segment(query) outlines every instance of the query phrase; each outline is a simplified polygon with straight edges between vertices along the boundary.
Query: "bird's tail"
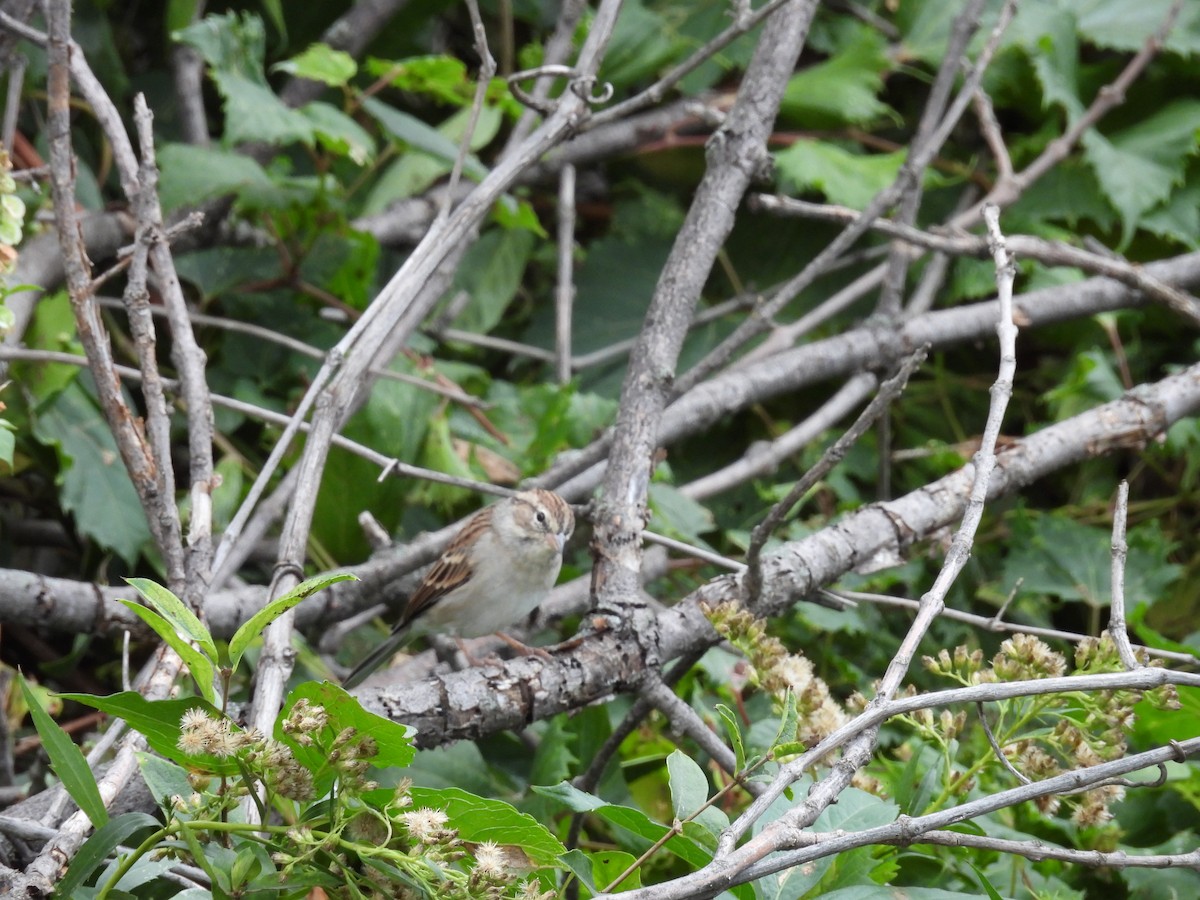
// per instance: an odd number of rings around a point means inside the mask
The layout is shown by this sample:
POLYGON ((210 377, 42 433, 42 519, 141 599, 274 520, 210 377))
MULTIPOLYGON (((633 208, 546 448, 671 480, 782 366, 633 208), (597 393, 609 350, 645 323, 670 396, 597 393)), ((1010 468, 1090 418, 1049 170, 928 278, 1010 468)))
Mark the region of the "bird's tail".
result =
POLYGON ((377 647, 356 666, 343 681, 342 687, 348 690, 357 686, 392 656, 410 636, 406 627, 393 630, 377 647))

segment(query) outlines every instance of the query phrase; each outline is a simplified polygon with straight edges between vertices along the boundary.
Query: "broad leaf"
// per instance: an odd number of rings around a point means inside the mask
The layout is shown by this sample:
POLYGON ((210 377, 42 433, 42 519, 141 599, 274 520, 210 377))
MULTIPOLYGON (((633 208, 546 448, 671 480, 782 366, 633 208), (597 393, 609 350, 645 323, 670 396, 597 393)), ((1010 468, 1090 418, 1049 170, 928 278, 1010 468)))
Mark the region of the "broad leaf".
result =
POLYGON ((775 155, 781 181, 792 189, 821 191, 831 203, 863 209, 878 192, 889 186, 895 179, 906 155, 904 150, 880 154, 855 154, 830 143, 804 139, 796 141, 791 147, 775 155))
MULTIPOLYGON (((669 828, 654 821, 641 811, 628 807, 608 804, 598 798, 579 790, 568 783, 564 782, 551 787, 533 785, 533 790, 542 795, 553 798, 574 812, 586 812, 595 814, 637 837, 640 845, 657 841, 669 832, 669 828)), ((666 841, 664 848, 697 868, 711 862, 711 855, 691 840, 681 835, 675 835, 666 841)))
POLYGON ((471 842, 493 841, 499 844, 520 847, 535 865, 557 865, 566 848, 550 831, 531 816, 520 812, 507 803, 478 796, 457 788, 437 789, 413 787, 412 794, 414 806, 442 809, 448 814, 450 827, 454 828, 462 839, 471 842))
POLYGON ((132 565, 151 538, 145 515, 110 431, 93 399, 77 381, 72 381, 38 411, 33 429, 35 437, 44 444, 54 447, 59 457, 59 471, 55 481, 61 486, 60 500, 64 508, 73 514, 78 530, 100 546, 110 549, 132 565))
POLYGON ((667 757, 667 767, 674 814, 677 819, 682 820, 691 818, 713 836, 719 835, 729 824, 728 817, 714 806, 709 806, 700 811, 707 801, 710 788, 708 778, 697 763, 681 751, 675 750, 667 757))
POLYGON ((340 87, 348 83, 357 72, 357 64, 352 56, 344 51, 336 50, 324 43, 314 43, 298 55, 275 65, 274 70, 285 72, 296 77, 317 81, 332 87, 340 87))
POLYGON ((195 708, 203 709, 214 719, 221 719, 224 715, 211 704, 199 697, 150 701, 134 690, 107 696, 65 692, 62 697, 102 711, 125 720, 133 729, 145 736, 151 748, 165 757, 191 770, 203 771, 218 775, 232 775, 238 771, 235 761, 208 754, 186 754, 177 747, 181 732, 180 721, 185 712, 195 708))
MULTIPOLYGON (((268 195, 275 191, 275 185, 260 165, 253 159, 243 154, 215 147, 204 147, 182 144, 167 144, 158 151, 158 159, 161 170, 159 193, 164 210, 169 211, 209 199, 232 194, 244 199, 246 195, 268 195)), ((212 253, 264 255, 259 251, 234 248, 222 248, 212 253)))
POLYGON ((323 707, 327 716, 327 726, 334 735, 349 727, 374 739, 378 747, 378 755, 371 760, 371 764, 379 768, 408 766, 415 754, 412 739, 415 730, 365 710, 356 699, 338 686, 325 682, 310 681, 301 684, 291 692, 277 719, 273 736, 289 746, 297 760, 313 773, 317 794, 321 795, 333 784, 334 774, 320 750, 314 747, 302 745, 284 731, 282 724, 300 698, 323 707))

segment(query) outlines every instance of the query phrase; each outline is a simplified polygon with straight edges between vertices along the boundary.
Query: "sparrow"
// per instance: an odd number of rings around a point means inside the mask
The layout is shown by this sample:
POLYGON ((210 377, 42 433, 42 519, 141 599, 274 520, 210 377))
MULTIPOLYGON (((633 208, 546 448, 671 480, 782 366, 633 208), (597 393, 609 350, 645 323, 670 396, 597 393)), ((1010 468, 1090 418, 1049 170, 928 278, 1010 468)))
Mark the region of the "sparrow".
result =
POLYGON ((469 518, 415 590, 389 636, 351 671, 342 684, 347 689, 357 686, 396 651, 411 636, 420 633, 446 633, 459 637, 476 637, 498 632, 522 620, 544 600, 560 572, 564 545, 574 530, 574 516, 566 500, 549 490, 538 489, 521 492, 482 509, 469 518))

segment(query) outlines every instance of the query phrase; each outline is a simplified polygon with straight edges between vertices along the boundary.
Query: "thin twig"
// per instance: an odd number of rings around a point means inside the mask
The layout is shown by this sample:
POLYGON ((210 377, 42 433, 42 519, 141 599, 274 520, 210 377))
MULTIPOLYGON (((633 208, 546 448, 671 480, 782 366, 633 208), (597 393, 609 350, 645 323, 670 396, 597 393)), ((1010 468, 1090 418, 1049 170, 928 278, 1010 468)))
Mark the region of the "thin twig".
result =
POLYGON ((764 518, 753 530, 747 552, 747 571, 743 581, 743 602, 752 607, 758 598, 762 583, 761 553, 770 537, 800 499, 843 459, 848 451, 905 388, 910 377, 925 359, 926 349, 922 347, 903 361, 894 375, 881 384, 876 395, 851 426, 796 483, 784 499, 775 504, 764 518))
POLYGON ((475 91, 467 122, 449 177, 447 190, 443 195, 443 201, 434 227, 449 214, 450 200, 455 194, 466 159, 470 152, 471 146, 490 82, 496 71, 496 63, 489 49, 485 30, 480 14, 477 0, 466 0, 472 26, 476 52, 480 59, 480 70, 477 77, 475 91))
MULTIPOLYGON (((941 613, 942 618, 962 622, 989 632, 1000 633, 1021 633, 1049 639, 1078 643, 1093 637, 1085 634, 999 620, 998 615, 984 616, 948 608, 941 613)), ((919 609, 919 601, 910 598, 837 588, 833 589, 821 589, 823 594, 838 600, 872 603, 881 606, 892 606, 915 611, 919 609)), ((1135 649, 1151 656, 1186 665, 1194 665, 1197 661, 1193 654, 1156 648, 1139 646, 1135 649)))
POLYGON ((1127 481, 1123 480, 1119 484, 1113 519, 1112 538, 1111 605, 1109 633, 1115 645, 1123 665, 1128 669, 1137 669, 1140 665, 1130 643, 1127 629, 1125 603, 1125 567, 1128 551, 1126 536, 1129 488, 1127 481))
POLYGON ((745 454, 735 462, 682 486, 679 491, 691 499, 702 500, 730 489, 752 479, 775 471, 785 459, 797 453, 846 415, 876 389, 879 381, 874 374, 864 372, 854 376, 813 414, 768 444, 750 446, 745 454))
POLYGON ((568 384, 572 377, 572 313, 575 296, 574 277, 576 169, 572 164, 564 166, 560 175, 557 221, 558 262, 555 313, 555 369, 558 382, 563 385, 568 384))
MULTIPOLYGON (((1187 292, 1148 275, 1144 269, 1113 253, 1100 253, 1061 242, 1025 235, 1014 235, 1007 238, 1009 249, 1016 256, 1054 266, 1069 266, 1119 281, 1145 293, 1148 298, 1160 303, 1187 320, 1192 326, 1200 326, 1200 300, 1187 292)), ((928 232, 890 219, 876 218, 871 225, 871 229, 913 245, 957 256, 984 258, 991 253, 986 237, 968 234, 928 232)), ((783 215, 791 215, 850 224, 858 219, 859 213, 850 208, 829 204, 820 204, 783 196, 755 194, 748 199, 752 209, 783 215)))

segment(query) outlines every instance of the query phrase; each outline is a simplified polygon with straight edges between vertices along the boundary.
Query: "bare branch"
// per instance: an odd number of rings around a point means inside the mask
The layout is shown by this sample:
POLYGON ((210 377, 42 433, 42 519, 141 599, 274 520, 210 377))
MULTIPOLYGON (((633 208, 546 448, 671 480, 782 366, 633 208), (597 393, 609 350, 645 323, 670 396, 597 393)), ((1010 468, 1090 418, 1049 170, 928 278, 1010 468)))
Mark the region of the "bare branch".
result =
POLYGON ((1130 643, 1126 625, 1124 583, 1125 565, 1128 552, 1126 537, 1126 527, 1129 489, 1128 482, 1124 480, 1120 483, 1113 517, 1112 546, 1111 605, 1109 631, 1124 666, 1128 669, 1137 669, 1140 665, 1130 643))

